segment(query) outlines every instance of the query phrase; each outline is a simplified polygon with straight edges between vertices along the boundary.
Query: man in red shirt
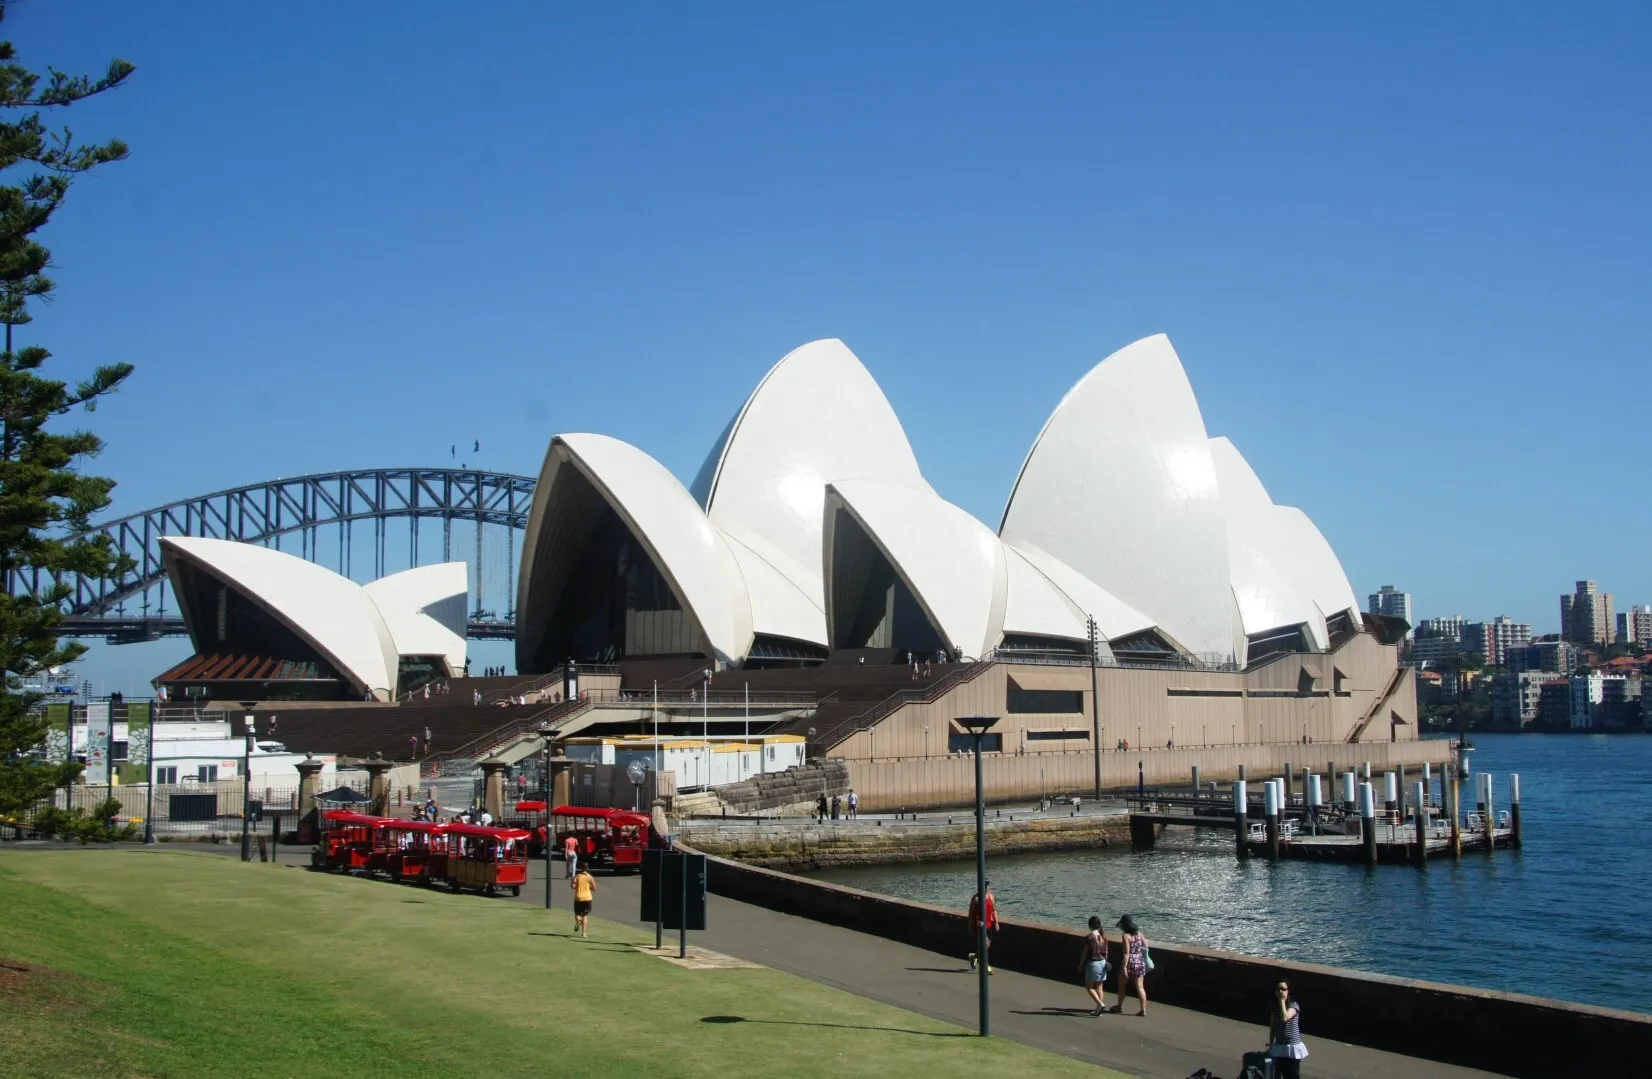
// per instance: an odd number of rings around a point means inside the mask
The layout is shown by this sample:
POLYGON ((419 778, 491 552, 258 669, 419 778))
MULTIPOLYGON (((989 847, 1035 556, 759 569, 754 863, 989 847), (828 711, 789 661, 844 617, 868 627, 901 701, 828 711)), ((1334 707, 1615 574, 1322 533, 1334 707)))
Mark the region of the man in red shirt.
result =
MULTIPOLYGON (((986 946, 989 952, 988 957, 982 957, 988 964, 988 974, 994 973, 990 963, 990 949, 993 938, 999 928, 999 920, 997 914, 995 900, 988 880, 985 887, 985 905, 986 946)), ((982 915, 982 896, 978 893, 972 897, 969 906, 970 942, 975 945, 979 940, 982 915)), ((971 969, 977 966, 977 952, 971 951, 968 956, 971 969)))

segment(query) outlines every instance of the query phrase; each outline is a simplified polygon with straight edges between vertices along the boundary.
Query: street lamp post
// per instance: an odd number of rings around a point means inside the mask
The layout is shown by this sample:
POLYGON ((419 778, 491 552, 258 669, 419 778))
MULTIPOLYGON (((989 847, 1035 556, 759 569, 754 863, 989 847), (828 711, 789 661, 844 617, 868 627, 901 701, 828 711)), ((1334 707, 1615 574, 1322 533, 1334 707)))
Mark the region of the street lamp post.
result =
POLYGON ((242 766, 243 782, 243 819, 241 841, 241 860, 246 863, 251 861, 250 802, 250 761, 255 733, 255 716, 248 715, 244 718, 245 734, 242 766))
POLYGON ((977 887, 976 894, 978 907, 976 953, 978 960, 979 1034, 984 1037, 990 1035, 989 1004, 989 992, 990 956, 988 951, 984 827, 984 794, 982 764, 982 738, 999 721, 997 716, 966 716, 957 721, 968 730, 972 737, 975 762, 975 791, 977 870, 977 887))
POLYGON ((551 759, 552 735, 548 730, 544 735, 544 761, 543 772, 545 816, 543 847, 545 878, 545 888, 544 905, 547 910, 552 909, 552 848, 554 844, 554 835, 551 827, 552 815, 552 796, 551 759))
POLYGON ((155 762, 154 730, 156 705, 151 703, 149 715, 146 755, 148 778, 145 817, 145 845, 152 845, 157 843, 154 830, 154 789, 156 773, 155 762))

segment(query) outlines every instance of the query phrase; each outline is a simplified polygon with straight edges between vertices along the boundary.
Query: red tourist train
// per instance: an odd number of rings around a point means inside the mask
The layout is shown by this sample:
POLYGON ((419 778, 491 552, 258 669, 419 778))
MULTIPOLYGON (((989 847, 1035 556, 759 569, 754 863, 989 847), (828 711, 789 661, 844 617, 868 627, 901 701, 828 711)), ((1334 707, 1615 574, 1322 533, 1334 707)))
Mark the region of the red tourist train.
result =
POLYGON ((471 889, 490 895, 506 890, 516 896, 525 882, 530 832, 521 829, 487 827, 462 823, 444 824, 377 817, 331 810, 324 815, 321 841, 312 853, 311 864, 317 869, 385 875, 396 881, 420 880, 429 885, 444 883, 456 891, 471 889))
POLYGON ((552 810, 548 825, 554 837, 554 850, 562 852, 569 837, 573 837, 581 865, 627 871, 640 870, 643 852, 650 843, 650 819, 647 814, 628 810, 562 805, 552 810))

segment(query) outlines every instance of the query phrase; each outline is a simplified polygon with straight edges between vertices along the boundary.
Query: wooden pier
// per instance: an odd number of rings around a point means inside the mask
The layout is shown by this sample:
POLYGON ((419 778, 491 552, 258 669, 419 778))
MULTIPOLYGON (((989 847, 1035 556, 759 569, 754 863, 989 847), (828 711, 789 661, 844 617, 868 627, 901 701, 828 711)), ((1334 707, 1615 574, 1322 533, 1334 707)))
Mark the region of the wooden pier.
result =
POLYGON ((1301 797, 1292 797, 1289 778, 1235 783, 1231 792, 1218 789, 1145 789, 1128 796, 1131 839, 1134 849, 1152 849, 1164 827, 1213 828, 1235 833, 1235 853, 1240 857, 1382 864, 1421 864, 1433 858, 1459 858, 1465 853, 1483 854, 1521 846, 1518 775, 1510 777, 1510 808, 1499 813, 1491 804, 1491 776, 1476 776, 1474 811, 1453 815, 1450 807, 1461 804, 1458 780, 1440 784, 1440 798, 1432 798, 1424 782, 1401 798, 1403 779, 1384 775, 1384 808, 1377 810, 1372 783, 1346 784, 1344 794, 1352 790, 1356 798, 1336 805, 1323 804, 1319 779, 1303 774, 1301 797))

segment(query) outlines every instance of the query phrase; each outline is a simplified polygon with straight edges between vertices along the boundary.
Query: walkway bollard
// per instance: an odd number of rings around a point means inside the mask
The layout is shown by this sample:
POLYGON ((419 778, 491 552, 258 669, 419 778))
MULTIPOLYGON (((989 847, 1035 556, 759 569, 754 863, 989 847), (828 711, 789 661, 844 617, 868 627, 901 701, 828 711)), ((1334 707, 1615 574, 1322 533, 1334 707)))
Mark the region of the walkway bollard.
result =
POLYGON ((1460 780, 1454 775, 1449 778, 1449 802, 1448 811, 1450 815, 1451 841, 1452 851, 1454 859, 1460 859, 1462 851, 1461 836, 1460 791, 1460 780))
POLYGON ((1358 794, 1365 862, 1367 866, 1377 866, 1378 854, 1375 826, 1374 790, 1369 782, 1360 783, 1358 794))
POLYGON ((1416 858, 1420 866, 1427 866, 1427 815, 1425 803, 1425 784, 1419 781, 1415 785, 1413 806, 1415 821, 1416 843, 1416 858))
POLYGON ((1517 849, 1522 848, 1522 827, 1519 774, 1510 774, 1510 795, 1512 838, 1512 846, 1517 849))
POLYGON ((1247 839, 1248 829, 1247 781, 1239 778, 1234 784, 1233 792, 1236 839, 1236 856, 1242 860, 1248 857, 1247 839))
POLYGON ((1264 801, 1268 859, 1272 861, 1278 861, 1280 854, 1279 832, 1280 818, 1280 781, 1269 781, 1264 788, 1264 801))
POLYGON ((1342 800, 1344 812, 1348 816, 1353 816, 1356 811, 1356 774, 1353 770, 1342 774, 1342 800))
POLYGON ((1309 824, 1311 834, 1317 836, 1317 824, 1318 810, 1322 803, 1321 777, 1315 774, 1310 774, 1307 778, 1308 788, 1307 792, 1309 824))

